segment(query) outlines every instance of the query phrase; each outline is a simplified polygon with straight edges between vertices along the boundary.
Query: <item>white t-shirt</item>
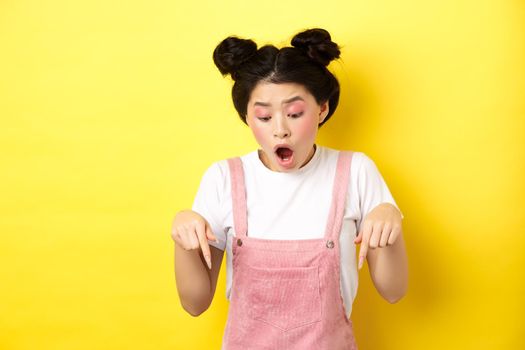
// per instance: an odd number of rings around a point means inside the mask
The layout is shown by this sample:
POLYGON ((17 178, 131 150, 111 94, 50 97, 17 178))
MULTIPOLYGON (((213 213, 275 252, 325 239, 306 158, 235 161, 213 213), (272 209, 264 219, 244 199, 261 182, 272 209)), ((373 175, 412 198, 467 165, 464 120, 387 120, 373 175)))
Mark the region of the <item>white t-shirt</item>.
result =
MULTIPOLYGON (((332 196, 333 182, 339 150, 317 145, 314 155, 308 163, 298 170, 290 173, 273 171, 266 167, 260 160, 257 149, 241 157, 244 173, 247 200, 248 222, 248 236, 266 239, 308 239, 324 237, 332 196)), ((357 292, 358 278, 356 259, 356 246, 353 241, 359 231, 361 221, 373 208, 382 203, 387 202, 397 206, 385 182, 373 161, 362 152, 353 152, 349 184, 347 193, 344 217, 340 234, 341 260, 341 293, 348 318, 351 316, 352 304, 357 292)), ((230 173, 227 160, 222 160, 212 164, 204 173, 191 210, 203 216, 208 222, 219 243, 209 242, 213 246, 226 252, 227 283, 226 296, 230 300, 232 281, 232 257, 233 211, 231 193, 230 173)))

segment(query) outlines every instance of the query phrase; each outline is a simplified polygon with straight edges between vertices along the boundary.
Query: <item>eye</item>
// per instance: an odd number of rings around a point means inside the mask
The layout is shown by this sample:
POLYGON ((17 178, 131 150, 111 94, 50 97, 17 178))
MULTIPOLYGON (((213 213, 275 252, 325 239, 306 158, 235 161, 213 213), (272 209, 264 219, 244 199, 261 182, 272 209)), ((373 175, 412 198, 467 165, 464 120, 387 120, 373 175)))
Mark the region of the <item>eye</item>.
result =
POLYGON ((302 116, 303 114, 303 112, 298 112, 300 113, 289 114, 287 115, 295 119, 296 118, 298 118, 302 116))
POLYGON ((270 120, 270 117, 258 117, 259 120, 263 122, 266 122, 270 120))

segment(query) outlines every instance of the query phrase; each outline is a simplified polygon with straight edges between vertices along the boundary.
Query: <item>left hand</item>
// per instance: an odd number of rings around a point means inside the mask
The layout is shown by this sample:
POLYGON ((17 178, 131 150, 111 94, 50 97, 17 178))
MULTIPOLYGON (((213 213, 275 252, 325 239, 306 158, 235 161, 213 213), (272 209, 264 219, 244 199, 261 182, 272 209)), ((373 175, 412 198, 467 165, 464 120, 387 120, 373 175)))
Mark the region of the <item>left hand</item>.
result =
POLYGON ((402 229, 401 222, 402 218, 398 209, 393 205, 389 203, 381 203, 368 213, 361 225, 361 230, 358 235, 354 240, 355 244, 362 243, 359 252, 359 259, 358 268, 360 270, 367 255, 368 249, 383 248, 390 245, 393 245, 398 237, 402 234, 402 229))

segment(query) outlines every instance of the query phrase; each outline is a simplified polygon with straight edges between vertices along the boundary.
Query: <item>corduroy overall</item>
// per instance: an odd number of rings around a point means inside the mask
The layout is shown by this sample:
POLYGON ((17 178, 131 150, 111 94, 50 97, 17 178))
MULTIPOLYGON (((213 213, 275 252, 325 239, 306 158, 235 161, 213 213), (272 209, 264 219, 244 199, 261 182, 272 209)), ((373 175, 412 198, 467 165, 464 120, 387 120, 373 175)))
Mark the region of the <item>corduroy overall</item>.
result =
POLYGON ((345 315, 340 283, 340 256, 339 235, 342 223, 349 180, 352 155, 352 151, 340 151, 333 185, 332 200, 324 238, 297 240, 279 240, 254 238, 247 235, 247 203, 243 169, 241 158, 228 158, 231 177, 234 226, 235 237, 232 242, 232 254, 233 276, 229 311, 222 346, 222 350, 318 350, 357 350, 351 321, 345 315))

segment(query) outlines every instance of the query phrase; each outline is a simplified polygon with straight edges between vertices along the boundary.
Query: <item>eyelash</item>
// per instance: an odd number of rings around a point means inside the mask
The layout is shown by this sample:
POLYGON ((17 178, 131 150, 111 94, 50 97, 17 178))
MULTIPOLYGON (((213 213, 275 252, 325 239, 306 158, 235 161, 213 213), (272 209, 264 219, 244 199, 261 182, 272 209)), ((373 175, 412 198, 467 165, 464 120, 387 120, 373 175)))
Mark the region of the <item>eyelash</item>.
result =
MULTIPOLYGON (((291 118, 295 119, 301 117, 303 114, 303 112, 299 112, 301 113, 288 114, 291 118)), ((267 122, 272 117, 259 117, 258 119, 262 121, 263 122, 267 122)))

